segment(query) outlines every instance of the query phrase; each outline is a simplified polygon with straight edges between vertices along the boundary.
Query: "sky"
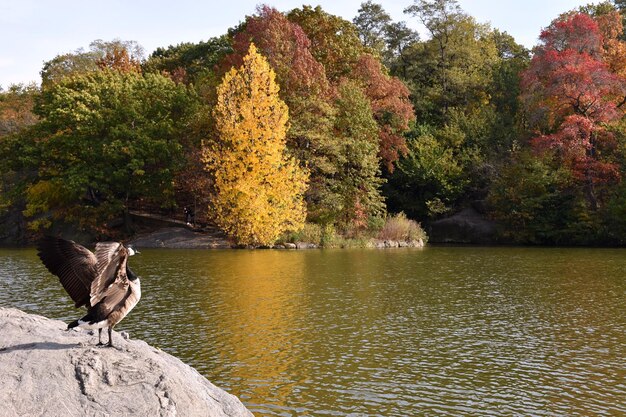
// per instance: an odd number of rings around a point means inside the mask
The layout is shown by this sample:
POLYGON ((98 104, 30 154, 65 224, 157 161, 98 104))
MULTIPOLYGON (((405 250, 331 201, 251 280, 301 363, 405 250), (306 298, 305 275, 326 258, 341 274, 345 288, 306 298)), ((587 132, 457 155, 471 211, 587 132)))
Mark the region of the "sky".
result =
MULTIPOLYGON (((362 0, 321 0, 313 1, 293 0, 232 0, 228 1, 158 0, 0 0, 0 87, 6 88, 11 84, 40 82, 40 71, 44 63, 61 54, 72 52, 80 48, 87 50, 91 42, 100 39, 107 42, 116 39, 124 41, 135 41, 144 48, 147 56, 157 48, 187 42, 199 42, 226 33, 227 29, 236 25, 254 12, 258 4, 265 3, 284 12, 303 5, 320 6, 325 11, 351 21, 357 14, 362 0)), ((534 46, 542 29, 561 13, 587 4, 592 0, 457 0, 462 9, 481 23, 490 23, 492 27, 509 33, 520 43, 529 48, 534 46)), ((394 21, 406 21, 408 25, 424 34, 416 18, 403 13, 404 9, 413 4, 413 0, 374 0, 388 12, 394 21)))

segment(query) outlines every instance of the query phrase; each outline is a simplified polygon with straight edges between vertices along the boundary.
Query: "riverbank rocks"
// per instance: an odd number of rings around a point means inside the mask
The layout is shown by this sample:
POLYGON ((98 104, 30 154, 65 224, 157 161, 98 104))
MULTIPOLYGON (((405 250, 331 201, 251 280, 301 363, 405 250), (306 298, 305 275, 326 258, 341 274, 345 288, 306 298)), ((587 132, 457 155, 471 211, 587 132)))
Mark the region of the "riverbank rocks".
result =
POLYGON ((319 247, 316 244, 307 242, 295 242, 295 245, 297 249, 315 249, 319 247))
POLYGON ((372 240, 370 243, 370 247, 379 249, 396 248, 421 248, 425 246, 424 240, 420 239, 415 240, 406 241, 384 240, 372 240))
POLYGON ((213 385, 195 370, 176 358, 150 346, 142 341, 126 340, 117 332, 113 333, 115 348, 96 347, 97 337, 85 331, 67 331, 63 322, 25 313, 20 310, 0 307, 0 400, 2 416, 195 416, 214 416, 249 417, 253 416, 236 397, 213 385))

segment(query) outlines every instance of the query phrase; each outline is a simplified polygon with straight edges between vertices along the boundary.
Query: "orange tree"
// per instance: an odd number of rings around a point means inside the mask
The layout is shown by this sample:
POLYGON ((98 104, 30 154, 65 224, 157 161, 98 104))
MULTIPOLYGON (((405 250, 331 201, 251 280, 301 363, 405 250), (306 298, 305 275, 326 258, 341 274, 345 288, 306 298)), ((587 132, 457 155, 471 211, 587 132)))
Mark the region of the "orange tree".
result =
POLYGON ((211 213, 217 225, 232 237, 240 244, 251 244, 268 245, 274 243, 283 231, 298 230, 303 227, 306 213, 303 196, 307 186, 308 174, 302 170, 294 159, 286 154, 285 140, 288 115, 287 107, 278 95, 279 87, 275 80, 275 76, 266 59, 259 54, 252 43, 241 67, 231 69, 225 76, 217 91, 217 102, 213 111, 217 138, 205 143, 203 155, 206 166, 214 181, 214 194, 211 213))

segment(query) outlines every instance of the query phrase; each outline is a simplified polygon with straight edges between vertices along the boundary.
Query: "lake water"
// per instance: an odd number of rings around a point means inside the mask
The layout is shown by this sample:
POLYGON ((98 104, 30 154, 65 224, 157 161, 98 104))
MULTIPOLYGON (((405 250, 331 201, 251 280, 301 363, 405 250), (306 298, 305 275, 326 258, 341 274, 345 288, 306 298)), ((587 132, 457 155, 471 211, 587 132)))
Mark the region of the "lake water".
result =
MULTIPOLYGON (((611 416, 626 415, 626 249, 572 249, 430 247, 423 249, 271 251, 146 250, 131 259, 132 268, 141 276, 143 297, 135 309, 117 328, 181 358, 217 385, 238 396, 256 416, 410 416, 433 415, 476 416, 611 416)), ((67 321, 80 317, 57 280, 44 269, 33 250, 0 250, 0 304, 67 321)))

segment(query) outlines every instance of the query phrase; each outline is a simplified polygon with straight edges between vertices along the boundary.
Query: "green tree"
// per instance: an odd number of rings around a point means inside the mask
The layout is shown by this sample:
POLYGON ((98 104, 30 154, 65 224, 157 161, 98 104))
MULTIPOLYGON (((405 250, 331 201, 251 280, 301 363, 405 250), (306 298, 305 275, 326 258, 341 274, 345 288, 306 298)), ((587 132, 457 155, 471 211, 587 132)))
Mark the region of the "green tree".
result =
POLYGON ((409 69, 412 64, 412 55, 411 50, 418 45, 419 38, 419 34, 415 31, 407 26, 406 22, 391 22, 386 27, 385 35, 386 49, 383 56, 385 65, 389 68, 391 74, 399 77, 405 82, 409 80, 409 69))
POLYGON ((160 47, 153 52, 143 64, 144 71, 151 72, 166 73, 174 80, 191 84, 195 84, 207 77, 211 77, 215 71, 215 69, 226 55, 232 52, 232 47, 227 35, 211 38, 209 40, 196 43, 182 43, 175 46, 170 46, 166 48, 160 47))
POLYGON ((285 140, 288 108, 279 97, 279 88, 275 81, 275 76, 267 61, 257 51, 252 43, 240 69, 233 68, 225 76, 217 91, 217 103, 213 111, 216 125, 216 139, 207 144, 204 150, 205 161, 214 181, 213 216, 217 224, 240 244, 272 244, 284 231, 296 231, 302 228, 306 214, 303 197, 307 184, 307 175, 293 158, 287 156, 285 140))
POLYGON ((142 75, 138 73, 103 70, 64 79, 44 90, 35 110, 41 121, 30 130, 29 141, 20 144, 25 158, 31 153, 30 161, 38 176, 27 188, 27 208, 25 214, 32 217, 31 227, 48 226, 51 219, 77 220, 90 227, 99 227, 103 221, 126 213, 130 205, 140 200, 154 202, 162 207, 173 204, 172 179, 181 162, 182 151, 179 138, 194 107, 195 100, 185 87, 177 86, 170 79, 154 74, 142 75))
POLYGON ((499 160, 511 150, 524 137, 525 133, 519 97, 521 92, 520 87, 521 79, 520 75, 527 67, 530 60, 530 52, 521 45, 517 44, 512 36, 505 32, 501 32, 496 29, 491 33, 498 52, 498 59, 493 69, 492 79, 487 88, 493 110, 496 116, 489 134, 484 142, 483 148, 487 154, 490 160, 499 160))
POLYGON ((96 40, 91 43, 88 52, 81 48, 73 52, 59 55, 51 60, 44 63, 41 73, 42 81, 42 86, 44 89, 53 84, 59 82, 64 78, 73 75, 79 75, 96 71, 104 67, 112 68, 117 64, 125 63, 134 67, 138 67, 143 58, 144 54, 143 48, 134 41, 124 41, 117 39, 111 41, 96 40))
POLYGON ((377 154, 378 149, 377 138, 377 125, 372 116, 372 111, 369 101, 361 89, 354 82, 345 82, 340 85, 336 103, 337 113, 335 121, 335 135, 339 138, 342 145, 339 171, 335 181, 331 184, 330 189, 337 191, 340 208, 334 212, 339 214, 338 223, 348 230, 355 230, 366 229, 375 219, 383 216, 385 211, 384 201, 380 188, 383 182, 380 176, 380 166, 377 154))
POLYGON ((403 65, 402 73, 410 89, 416 114, 417 125, 409 136, 409 154, 405 160, 399 162, 400 172, 389 177, 389 182, 385 189, 389 196, 388 204, 391 211, 404 211, 411 216, 434 217, 475 200, 485 198, 497 162, 503 153, 508 152, 520 135, 517 98, 519 80, 518 73, 528 59, 525 50, 504 33, 492 30, 488 25, 478 23, 462 11, 455 0, 419 0, 405 11, 417 17, 426 27, 430 37, 420 42, 414 42, 403 52, 409 65, 403 65))
POLYGON ((434 123, 447 123, 448 111, 453 108, 462 108, 488 102, 487 87, 491 79, 492 70, 498 59, 497 48, 488 25, 476 23, 474 19, 463 12, 455 0, 418 0, 415 5, 408 8, 407 12, 416 15, 429 31, 431 38, 423 43, 423 48, 415 58, 414 79, 413 84, 416 88, 413 92, 415 99, 414 105, 419 120, 434 123))
POLYGON ((391 22, 391 17, 385 11, 381 5, 368 0, 362 3, 358 11, 358 15, 352 20, 359 33, 359 36, 363 45, 371 50, 379 56, 383 55, 385 47, 385 36, 388 26, 391 22))
POLYGON ((36 85, 12 85, 6 90, 0 89, 0 216, 7 210, 21 211, 24 207, 24 185, 33 175, 32 170, 24 169, 21 159, 26 158, 29 153, 24 154, 16 152, 22 141, 23 132, 27 130, 39 120, 33 111, 34 103, 40 92, 36 85))
POLYGON ((598 225, 593 222, 581 201, 581 195, 574 185, 573 178, 568 170, 556 167, 547 158, 539 158, 527 151, 516 151, 499 170, 490 190, 488 200, 492 210, 491 214, 504 228, 502 234, 504 238, 517 243, 534 244, 555 244, 566 245, 588 243, 592 242, 594 236, 599 230, 598 225))
POLYGON ((411 218, 432 218, 447 212, 452 204, 457 200, 467 186, 469 181, 465 173, 468 156, 459 153, 457 149, 446 144, 441 138, 437 138, 435 129, 422 125, 415 128, 409 135, 408 144, 409 151, 406 157, 402 158, 385 188, 385 193, 388 197, 389 210, 398 212, 405 211, 411 218))

